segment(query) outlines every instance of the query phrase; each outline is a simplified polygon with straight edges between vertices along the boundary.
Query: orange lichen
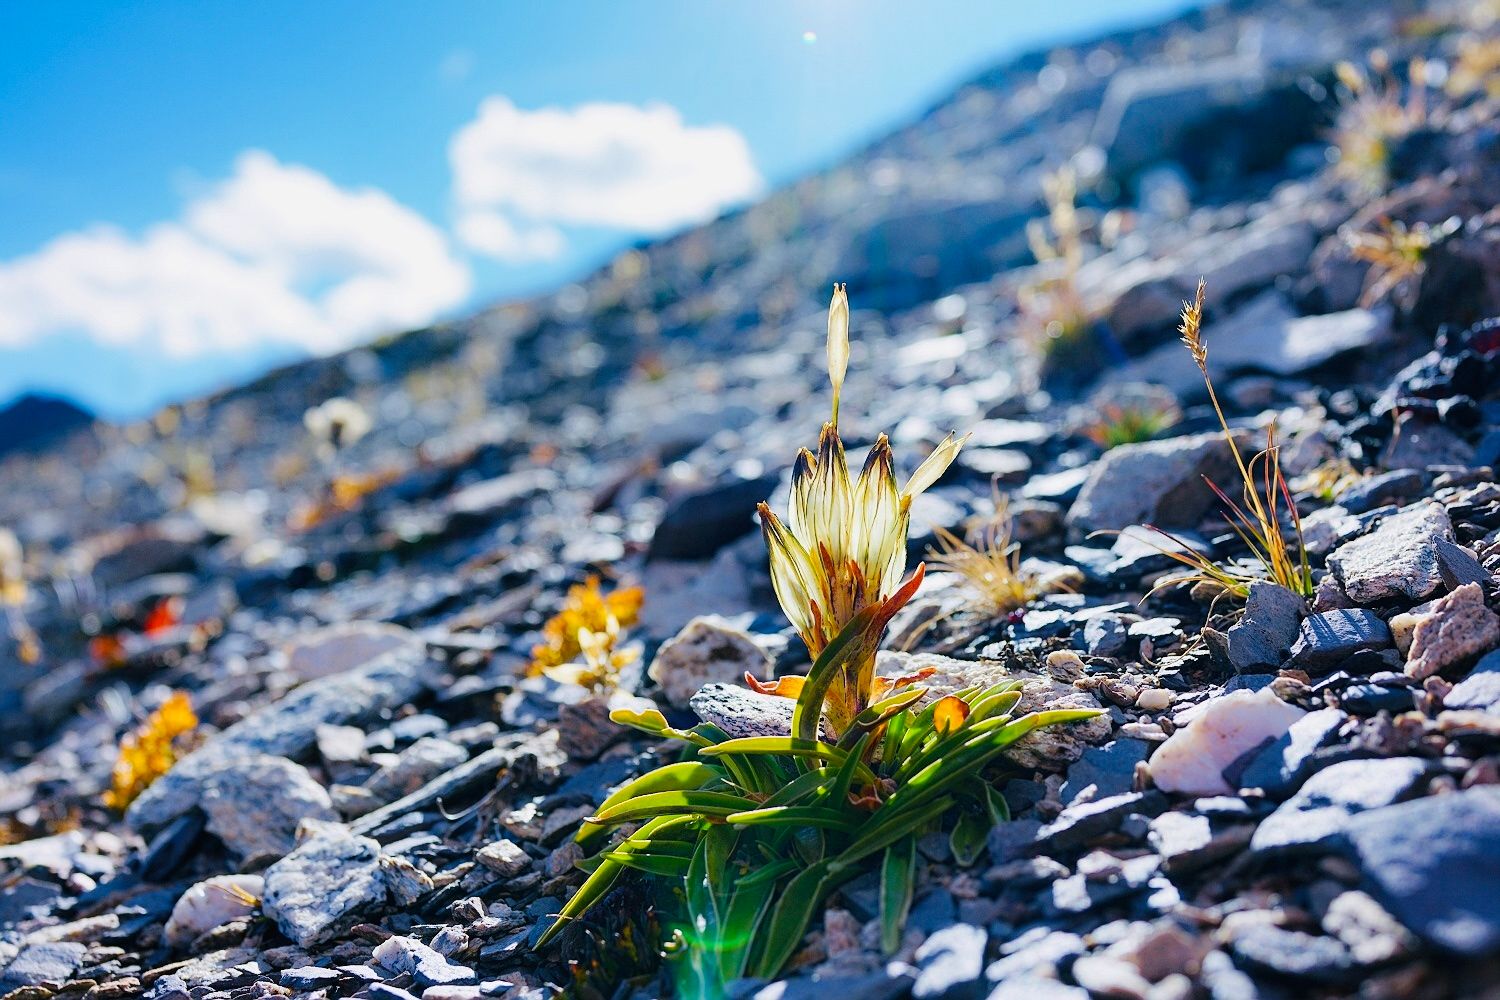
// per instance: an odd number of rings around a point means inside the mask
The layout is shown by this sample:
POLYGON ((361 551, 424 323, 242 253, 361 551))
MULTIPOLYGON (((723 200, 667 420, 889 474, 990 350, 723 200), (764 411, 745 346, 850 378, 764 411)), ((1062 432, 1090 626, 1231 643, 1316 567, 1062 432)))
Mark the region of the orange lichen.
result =
MULTIPOLYGON (((579 641, 580 629, 593 636, 611 636, 610 622, 614 622, 614 636, 637 621, 645 592, 639 587, 621 588, 607 594, 602 591, 598 577, 590 574, 584 582, 570 587, 562 608, 542 625, 543 642, 533 647, 530 674, 536 675, 574 660, 585 652, 579 641)), ((616 639, 612 637, 607 640, 610 648, 594 651, 608 656, 616 639)))
POLYGON ((123 812, 137 796, 174 765, 178 758, 179 739, 194 730, 198 722, 187 694, 175 691, 140 726, 121 741, 118 757, 113 767, 111 788, 104 793, 103 800, 106 806, 123 812))

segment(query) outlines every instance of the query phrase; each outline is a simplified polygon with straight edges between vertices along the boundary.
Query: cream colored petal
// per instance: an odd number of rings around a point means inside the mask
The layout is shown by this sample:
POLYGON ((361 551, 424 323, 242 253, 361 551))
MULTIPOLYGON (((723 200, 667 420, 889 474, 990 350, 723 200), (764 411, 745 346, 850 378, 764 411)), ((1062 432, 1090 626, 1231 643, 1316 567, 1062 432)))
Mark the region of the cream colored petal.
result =
POLYGON ((828 317, 827 354, 829 375, 833 390, 833 423, 837 424, 840 394, 845 377, 849 358, 849 311, 844 283, 835 284, 828 317))
POLYGON ((812 630, 811 603, 818 591, 816 580, 806 552, 769 509, 763 503, 760 508, 761 523, 769 554, 769 569, 774 592, 788 620, 803 634, 810 634, 812 630))
POLYGON ((950 432, 921 464, 913 474, 902 492, 909 497, 914 497, 927 489, 940 478, 950 465, 968 439, 968 434, 959 440, 950 432))
MULTIPOLYGON (((850 555, 858 561, 866 578, 877 592, 884 586, 884 555, 892 541, 892 534, 896 531, 899 508, 899 494, 892 466, 893 462, 887 438, 883 434, 872 448, 855 486, 855 512, 852 518, 850 555)), ((905 545, 904 537, 899 543, 905 545)))
POLYGON ((793 535, 805 543, 811 537, 808 516, 817 461, 809 450, 805 448, 800 450, 793 468, 786 525, 793 535))
POLYGON ((798 534, 810 553, 816 554, 820 545, 826 547, 836 566, 846 558, 848 550, 848 523, 852 504, 851 487, 843 445, 832 423, 825 424, 821 435, 816 467, 808 500, 808 509, 804 514, 806 534, 798 534))

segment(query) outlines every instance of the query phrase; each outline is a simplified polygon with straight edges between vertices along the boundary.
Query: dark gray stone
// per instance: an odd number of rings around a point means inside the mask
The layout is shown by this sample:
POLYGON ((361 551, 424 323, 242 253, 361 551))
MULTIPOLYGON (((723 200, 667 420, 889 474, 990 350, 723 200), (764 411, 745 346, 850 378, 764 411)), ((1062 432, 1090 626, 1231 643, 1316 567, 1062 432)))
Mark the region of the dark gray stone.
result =
POLYGON ((72 979, 88 949, 85 945, 76 942, 25 944, 0 974, 0 991, 6 992, 23 987, 37 986, 47 982, 62 983, 72 979))
POLYGON ((1151 750, 1150 745, 1140 740, 1122 738, 1100 746, 1087 749, 1079 760, 1069 768, 1067 778, 1060 791, 1060 799, 1065 805, 1071 803, 1086 788, 1095 787, 1094 799, 1104 798, 1131 791, 1136 765, 1146 760, 1151 750))
POLYGON ((1359 977, 1360 970, 1347 946, 1336 939, 1286 929, 1267 923, 1248 926, 1236 933, 1230 945, 1231 951, 1241 965, 1255 971, 1283 976, 1302 982, 1312 982, 1333 985, 1348 983, 1359 977))
POLYGON ((1168 802, 1165 795, 1159 791, 1124 793, 1068 807, 1051 823, 1038 832, 1036 852, 1044 854, 1072 851, 1082 847, 1096 837, 1116 829, 1122 820, 1133 814, 1155 816, 1166 810, 1168 802))
POLYGON ((1397 685, 1384 685, 1369 683, 1353 684, 1338 693, 1339 705, 1351 714, 1364 717, 1371 716, 1383 711, 1395 714, 1411 710, 1414 706, 1414 692, 1408 687, 1397 685))
POLYGON ((1414 469, 1398 469, 1377 475, 1351 486, 1338 495, 1335 502, 1353 514, 1362 514, 1382 505, 1399 502, 1419 496, 1424 482, 1422 474, 1414 469))
POLYGON ((1298 639, 1299 625, 1306 609, 1303 599, 1285 587, 1265 581, 1256 581, 1250 585, 1244 614, 1240 621, 1228 629, 1228 656, 1231 666, 1239 673, 1255 672, 1259 668, 1279 669, 1292 645, 1298 639))
POLYGON ((1491 575, 1486 571, 1473 551, 1467 547, 1441 538, 1435 545, 1439 572, 1445 589, 1451 591, 1467 583, 1476 583, 1482 588, 1489 588, 1493 582, 1491 575))
POLYGON ((1240 788, 1245 789, 1261 789, 1266 795, 1279 799, 1293 793, 1314 767, 1314 752, 1331 742, 1347 717, 1340 709, 1319 709, 1294 722, 1286 734, 1256 754, 1240 777, 1240 788))
POLYGON ((1444 699, 1444 707, 1451 709, 1471 709, 1500 714, 1500 649, 1486 655, 1479 661, 1467 677, 1455 685, 1444 699))
POLYGON ((1316 673, 1330 669, 1357 652, 1388 647, 1393 644, 1389 626, 1375 612, 1364 609, 1337 609, 1309 616, 1301 624, 1299 635, 1291 650, 1289 665, 1316 673))
POLYGON ((1088 619, 1082 631, 1083 648, 1093 656, 1115 656, 1125 649, 1128 639, 1128 627, 1121 616, 1113 614, 1104 614, 1088 619))
POLYGON ((652 538, 648 558, 690 561, 708 559, 725 546, 755 529, 754 513, 757 504, 770 496, 780 482, 775 476, 715 483, 705 488, 680 495, 670 502, 652 538))
POLYGON ((281 985, 290 989, 305 991, 324 989, 336 985, 345 975, 337 970, 316 966, 303 966, 284 970, 280 974, 279 981, 281 985))
POLYGON ((958 922, 929 935, 913 956, 919 972, 912 986, 912 996, 918 1000, 960 1000, 982 997, 988 990, 982 979, 988 935, 984 928, 958 922))
POLYGON ((1397 920, 1433 946, 1474 958, 1493 953, 1500 944, 1500 786, 1482 786, 1448 794, 1437 795, 1363 813, 1349 820, 1345 832, 1348 853, 1360 864, 1367 888, 1397 920))
POLYGON ((1333 764, 1309 778, 1299 791, 1259 825, 1251 841, 1251 851, 1264 854, 1306 853, 1333 848, 1354 814, 1387 806, 1415 794, 1433 768, 1430 762, 1415 758, 1391 758, 1374 760, 1351 760, 1333 764))
POLYGON ((1030 853, 1031 846, 1042 825, 1038 819, 1023 818, 995 825, 988 835, 987 844, 991 860, 998 864, 1013 860, 1030 853))

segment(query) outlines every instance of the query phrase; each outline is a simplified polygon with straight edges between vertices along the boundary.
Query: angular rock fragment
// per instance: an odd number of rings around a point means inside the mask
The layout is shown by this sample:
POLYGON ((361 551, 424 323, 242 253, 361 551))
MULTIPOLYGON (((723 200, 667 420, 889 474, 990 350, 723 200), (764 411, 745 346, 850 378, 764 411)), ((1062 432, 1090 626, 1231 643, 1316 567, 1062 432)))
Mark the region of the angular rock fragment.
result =
POLYGON ((670 705, 685 709, 694 694, 707 683, 737 683, 747 672, 761 679, 768 679, 771 668, 770 659, 747 633, 716 616, 701 616, 694 619, 680 632, 661 646, 647 673, 660 686, 670 705))
POLYGON ((1439 542, 1454 542, 1453 528, 1446 510, 1434 501, 1423 501, 1385 518, 1374 531, 1341 545, 1328 558, 1328 566, 1338 579, 1349 598, 1359 604, 1370 604, 1397 598, 1422 600, 1444 585, 1439 558, 1439 542))
POLYGON ((1483 592, 1476 583, 1465 583, 1443 597, 1413 609, 1392 619, 1391 625, 1397 644, 1407 655, 1405 673, 1417 679, 1424 679, 1486 652, 1500 644, 1500 618, 1486 606, 1483 592))

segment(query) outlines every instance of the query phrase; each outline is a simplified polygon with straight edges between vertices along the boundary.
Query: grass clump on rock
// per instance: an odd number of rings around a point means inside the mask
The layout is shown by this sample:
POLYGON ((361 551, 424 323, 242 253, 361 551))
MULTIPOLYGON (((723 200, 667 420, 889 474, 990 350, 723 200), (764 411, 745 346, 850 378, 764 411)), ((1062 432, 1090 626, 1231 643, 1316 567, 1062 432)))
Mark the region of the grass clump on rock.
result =
POLYGON ((616 710, 614 721, 685 744, 683 759, 646 774, 610 796, 577 834, 582 846, 601 849, 583 865, 591 873, 538 943, 545 943, 600 900, 627 868, 677 882, 682 916, 673 943, 683 995, 722 996, 725 983, 744 976, 773 977, 786 965, 825 899, 843 883, 878 866, 882 934, 887 951, 898 946, 916 876, 916 840, 922 834, 949 826, 956 857, 973 861, 992 823, 1006 819, 1005 804, 981 775, 1007 748, 1038 727, 1091 718, 1096 710, 1051 710, 1015 717, 1021 682, 967 688, 937 699, 919 685, 925 673, 893 679, 875 675, 875 655, 890 619, 915 593, 924 575, 920 565, 903 584, 911 499, 938 479, 963 444, 950 434, 899 488, 887 439, 879 437, 858 477, 850 477, 837 427, 838 403, 848 359, 847 301, 840 285, 829 310, 828 367, 833 389, 833 418, 823 426, 817 455, 805 450, 797 457, 786 521, 760 505, 776 595, 815 660, 807 676, 751 685, 761 692, 795 699, 787 734, 734 738, 712 723, 676 729, 657 710, 616 710), (607 834, 618 826, 630 831, 611 841, 607 834))
MULTIPOLYGON (((1208 347, 1201 330, 1205 283, 1200 278, 1193 302, 1183 304, 1179 329, 1182 341, 1202 374, 1209 398, 1241 478, 1241 501, 1237 502, 1207 476, 1205 482, 1221 501, 1228 526, 1252 553, 1250 563, 1218 564, 1181 541, 1161 551, 1189 568, 1190 573, 1164 579, 1159 586, 1190 582, 1210 583, 1241 598, 1247 596, 1250 584, 1258 580, 1270 580, 1304 597, 1312 597, 1314 586, 1299 513, 1280 466, 1279 443, 1274 422, 1267 430, 1266 447, 1246 461, 1224 414, 1207 369, 1208 347), (1283 519, 1290 521, 1292 540, 1283 528, 1283 519)), ((1171 539, 1171 535, 1156 527, 1156 531, 1171 539)))

